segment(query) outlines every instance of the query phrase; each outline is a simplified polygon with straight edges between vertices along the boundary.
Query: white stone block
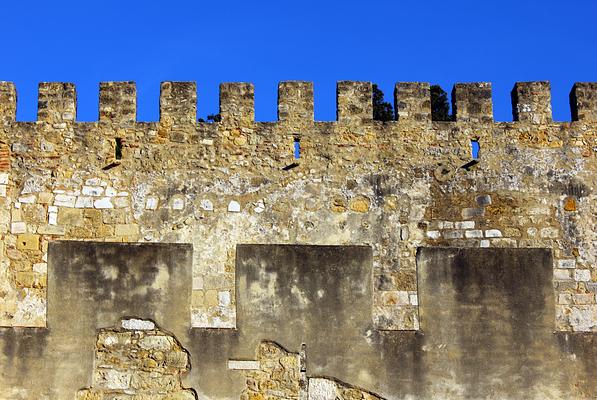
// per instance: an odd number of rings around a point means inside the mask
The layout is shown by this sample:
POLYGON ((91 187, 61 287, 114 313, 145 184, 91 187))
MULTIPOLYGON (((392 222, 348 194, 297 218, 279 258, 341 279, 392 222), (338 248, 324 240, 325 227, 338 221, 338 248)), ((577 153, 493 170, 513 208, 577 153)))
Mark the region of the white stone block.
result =
POLYGON ((204 200, 201 200, 200 205, 201 208, 206 211, 213 211, 214 209, 213 204, 210 200, 206 199, 202 199, 204 200))
POLYGON ((485 230, 485 237, 492 238, 497 238, 502 237, 502 233, 500 230, 496 229, 485 230))
POLYGON ((231 212, 239 212, 241 211, 241 207, 239 203, 238 202, 233 200, 232 202, 231 200, 228 206, 228 211, 231 212))
POLYGON ((572 295, 568 293, 560 293, 558 296, 558 304, 572 304, 572 295))
POLYGON ((43 274, 47 273, 47 263, 36 263, 34 264, 33 265, 33 271, 39 273, 43 274))
POLYGON ((591 271, 587 269, 576 269, 574 272, 574 280, 580 282, 586 282, 591 280, 591 271))
POLYGON ((48 224, 51 225, 57 225, 57 213, 49 213, 48 216, 48 224))
POLYGON ((218 294, 219 305, 222 306, 229 306, 231 298, 230 293, 229 291, 220 291, 218 294))
POLYGON ((475 225, 475 222, 473 221, 458 221, 460 222, 456 222, 456 229, 474 229, 475 225))
POLYGON ((153 321, 132 318, 130 319, 125 319, 121 320, 121 325, 123 329, 134 330, 151 330, 155 329, 155 325, 153 321))
POLYGON ((260 200, 255 204, 254 211, 259 214, 265 211, 265 204, 263 200, 260 200))
POLYGON ((4 185, 8 184, 9 178, 9 177, 8 173, 3 172, 5 173, 0 173, 0 184, 4 185))
POLYGON ((6 197, 7 195, 7 186, 5 185, 0 185, 0 197, 6 197))
POLYGON ((104 190, 102 187, 98 186, 83 186, 82 190, 82 194, 86 196, 100 196, 103 194, 104 190))
POLYGON ((554 280, 572 280, 571 272, 573 272, 571 270, 559 269, 554 269, 553 276, 554 280))
POLYGON ((129 207, 129 199, 126 197, 115 197, 111 199, 116 209, 117 208, 125 208, 129 207))
POLYGON ((54 206, 49 206, 48 208, 48 212, 54 212, 54 213, 58 212, 58 207, 54 206))
POLYGON ((100 186, 101 182, 101 179, 97 178, 90 178, 85 181, 85 185, 90 186, 100 186))
POLYGON ((105 190, 105 195, 109 197, 113 197, 117 196, 118 192, 112 187, 107 187, 105 190))
POLYGON ((409 301, 411 305, 419 306, 418 305, 418 295, 416 294, 410 294, 409 297, 409 301))
POLYGON ((228 360, 228 369, 233 370, 260 370, 260 363, 259 361, 247 360, 228 360))
POLYGON ((537 228, 531 227, 527 229, 527 235, 530 237, 534 237, 536 236, 538 232, 537 228))
POLYGON ((427 231, 426 234, 428 238, 433 239, 439 239, 441 237, 441 233, 438 231, 427 231))
POLYGON ((55 198, 54 199, 54 205, 57 206, 67 207, 74 208, 75 206, 76 201, 76 197, 72 195, 62 194, 56 194, 55 198))
POLYGON ((99 209, 110 209, 114 208, 114 207, 109 197, 103 197, 99 199, 94 201, 94 208, 99 209))
POLYGON ((93 208, 93 199, 92 197, 84 196, 78 196, 75 205, 76 208, 93 208))
POLYGON ((28 195, 19 197, 18 201, 21 203, 26 204, 34 204, 36 201, 36 197, 34 194, 32 194, 28 195))
POLYGON ((468 238, 481 238, 483 237, 483 233, 482 230, 467 230, 469 231, 465 231, 465 237, 468 238))
POLYGON ((184 198, 178 197, 172 199, 172 209, 175 210, 180 210, 184 209, 185 203, 185 202, 184 198))
POLYGON ((479 247, 482 248, 486 248, 490 247, 490 241, 488 240, 481 240, 480 243, 479 247))
POLYGON ((337 387, 336 383, 333 380, 324 378, 309 378, 308 395, 308 400, 334 400, 338 398, 337 387))
POLYGON ((558 268, 567 269, 572 269, 576 267, 576 260, 574 259, 561 259, 563 260, 558 260, 558 268))
POLYGON ((146 200, 145 209, 150 210, 155 210, 158 208, 159 200, 157 197, 153 196, 146 198, 146 200))
POLYGON ((26 233, 27 230, 25 222, 15 222, 11 223, 11 233, 13 234, 17 234, 26 233))
POLYGON ((463 238, 463 233, 462 231, 454 230, 447 230, 449 231, 444 231, 443 234, 444 238, 449 239, 458 239, 463 238))
POLYGON ((548 238, 555 239, 559 237, 559 233, 558 229, 551 227, 541 228, 540 234, 542 238, 548 238))
POLYGON ((454 223, 450 221, 445 221, 441 222, 441 220, 438 225, 439 225, 439 229, 453 229, 454 227, 454 223))
POLYGON ((192 290, 203 290, 204 286, 204 281, 203 277, 194 277, 192 280, 192 290))

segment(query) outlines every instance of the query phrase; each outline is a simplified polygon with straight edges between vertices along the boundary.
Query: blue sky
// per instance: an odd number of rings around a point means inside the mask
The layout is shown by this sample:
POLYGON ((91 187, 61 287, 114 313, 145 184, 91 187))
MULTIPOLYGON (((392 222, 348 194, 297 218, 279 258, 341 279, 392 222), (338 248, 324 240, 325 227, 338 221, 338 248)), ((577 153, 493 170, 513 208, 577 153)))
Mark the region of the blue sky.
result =
POLYGON ((138 100, 138 121, 158 120, 159 82, 166 80, 192 80, 198 83, 198 113, 200 117, 218 111, 218 83, 225 81, 252 81, 256 88, 256 120, 275 121, 278 80, 309 80, 315 82, 315 115, 317 120, 335 120, 335 85, 337 80, 365 80, 377 83, 390 100, 395 81, 425 81, 441 84, 449 93, 454 82, 489 81, 493 83, 494 113, 497 121, 511 121, 510 92, 515 81, 548 80, 552 81, 552 102, 555 120, 570 120, 568 94, 574 81, 597 81, 597 0, 491 1, 324 1, 172 1, 158 3, 149 1, 51 1, 37 2, 20 0, 2 3, 0 79, 16 82, 19 100, 18 120, 35 120, 37 104, 37 84, 41 81, 67 81, 76 83, 79 99, 78 120, 93 121, 97 119, 98 81, 133 80, 137 82, 138 100))

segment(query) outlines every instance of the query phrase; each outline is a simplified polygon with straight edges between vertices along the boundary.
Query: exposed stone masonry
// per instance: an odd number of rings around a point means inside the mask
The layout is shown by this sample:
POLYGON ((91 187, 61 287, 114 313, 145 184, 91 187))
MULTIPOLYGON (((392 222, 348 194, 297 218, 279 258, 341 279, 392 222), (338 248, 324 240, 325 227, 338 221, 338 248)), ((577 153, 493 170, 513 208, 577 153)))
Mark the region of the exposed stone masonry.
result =
POLYGON ((290 352, 273 342, 267 341, 262 341, 256 351, 256 361, 244 362, 248 367, 244 368, 237 368, 246 376, 246 385, 240 397, 241 400, 263 400, 268 399, 289 400, 382 400, 382 398, 365 390, 357 388, 332 378, 316 377, 307 377, 306 364, 306 352, 296 353, 290 352))
POLYGON ((101 83, 99 122, 76 122, 76 87, 66 83, 40 83, 38 121, 16 122, 16 90, 10 82, 0 82, 0 326, 45 327, 48 242, 55 240, 87 240, 137 242, 182 242, 194 245, 193 292, 189 317, 193 327, 235 328, 234 248, 241 243, 368 245, 373 248, 374 304, 371 318, 378 330, 419 330, 415 256, 418 246, 507 247, 543 247, 553 249, 557 320, 553 323, 557 330, 597 331, 597 267, 595 263, 595 196, 597 116, 597 83, 576 83, 571 93, 572 122, 552 122, 548 82, 517 83, 512 93, 514 122, 493 122, 490 83, 456 84, 453 93, 455 122, 431 122, 428 83, 397 83, 395 97, 398 120, 384 123, 372 121, 371 88, 370 82, 338 82, 338 122, 313 121, 313 85, 309 82, 283 82, 279 88, 279 122, 254 122, 253 85, 246 83, 222 83, 220 99, 221 123, 196 123, 196 83, 164 82, 161 87, 160 122, 136 122, 136 92, 134 82, 101 83), (479 140, 481 150, 477 165, 471 162, 471 139, 479 140), (301 146, 300 160, 294 160, 294 139, 299 137, 301 146), (116 158, 117 139, 122 145, 122 158, 116 158), (296 162, 296 168, 283 169, 296 162))
POLYGON ((173 336, 161 330, 151 321, 135 319, 123 319, 119 327, 112 329, 102 329, 98 335, 96 344, 92 388, 80 390, 76 396, 77 400, 193 400, 197 399, 195 390, 182 388, 181 375, 189 371, 190 367, 188 354, 173 336))

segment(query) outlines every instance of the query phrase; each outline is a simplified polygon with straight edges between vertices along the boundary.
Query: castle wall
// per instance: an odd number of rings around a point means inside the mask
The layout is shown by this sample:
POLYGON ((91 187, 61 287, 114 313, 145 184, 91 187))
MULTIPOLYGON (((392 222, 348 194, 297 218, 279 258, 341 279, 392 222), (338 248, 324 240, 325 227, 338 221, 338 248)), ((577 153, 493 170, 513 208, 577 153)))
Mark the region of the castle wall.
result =
POLYGON ((233 332, 238 327, 235 276, 237 245, 270 244, 368 246, 371 250, 371 323, 375 332, 424 331, 419 314, 416 253, 418 248, 541 248, 551 250, 553 297, 546 306, 552 309, 554 332, 597 332, 597 267, 595 261, 595 157, 597 126, 597 83, 576 83, 570 94, 572 122, 552 121, 549 82, 518 82, 512 92, 514 122, 493 122, 491 85, 487 83, 456 84, 452 95, 455 121, 432 122, 428 83, 397 83, 395 93, 396 121, 372 121, 371 83, 342 81, 337 86, 337 121, 322 122, 313 120, 313 84, 308 82, 283 82, 279 88, 278 122, 255 122, 253 85, 229 82, 220 86, 220 123, 196 123, 197 87, 191 82, 164 82, 161 87, 159 122, 136 121, 136 92, 134 82, 101 83, 98 122, 77 122, 75 85, 64 83, 40 83, 38 121, 16 122, 17 92, 12 83, 0 82, 0 325, 9 328, 52 328, 48 324, 48 272, 54 268, 47 255, 50 243, 60 240, 149 243, 190 243, 193 247, 188 320, 195 336, 212 335, 203 329, 217 328, 233 332), (471 139, 481 144, 479 158, 472 160, 471 139), (295 140, 300 140, 300 158, 294 158, 295 140))

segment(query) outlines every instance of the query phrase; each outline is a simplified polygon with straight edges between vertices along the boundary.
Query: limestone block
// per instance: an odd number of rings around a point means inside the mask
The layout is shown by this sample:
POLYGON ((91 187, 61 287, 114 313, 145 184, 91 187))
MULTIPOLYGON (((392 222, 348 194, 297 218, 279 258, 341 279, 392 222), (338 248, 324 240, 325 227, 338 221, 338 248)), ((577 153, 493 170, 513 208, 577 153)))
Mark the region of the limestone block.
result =
POLYGON ((27 230, 26 223, 24 222, 15 222, 11 223, 11 233, 16 234, 25 233, 27 230))
POLYGON ((66 207, 75 207, 76 200, 76 196, 64 194, 56 194, 54 200, 54 204, 55 206, 66 207))
POLYGON ((116 236, 134 236, 139 234, 139 226, 135 224, 116 224, 115 226, 115 230, 114 232, 116 236))
POLYGON ((70 226, 82 226, 84 221, 83 214, 83 210, 76 208, 61 208, 58 213, 58 221, 57 219, 59 225, 70 226))
POLYGON ((496 229, 490 229, 485 231, 485 237, 492 238, 497 238, 502 237, 502 233, 500 230, 496 229))
POLYGON ((33 234, 29 234, 25 233, 17 235, 17 249, 22 250, 39 250, 39 235, 33 234))
POLYGON ((155 323, 152 321, 133 318, 125 319, 121 320, 121 325, 123 329, 132 330, 151 330, 155 329, 155 323))
POLYGON ((239 202, 232 200, 228 205, 228 211, 231 212, 239 212, 241 211, 241 207, 239 203, 239 202))

